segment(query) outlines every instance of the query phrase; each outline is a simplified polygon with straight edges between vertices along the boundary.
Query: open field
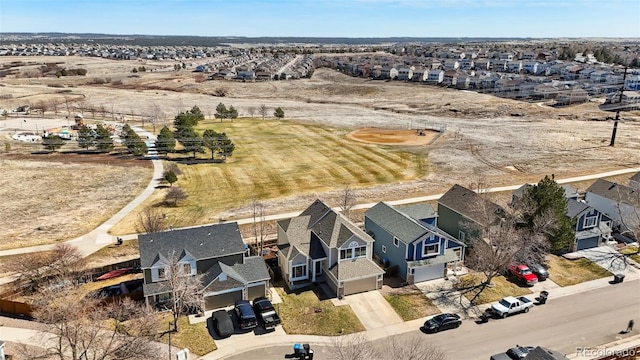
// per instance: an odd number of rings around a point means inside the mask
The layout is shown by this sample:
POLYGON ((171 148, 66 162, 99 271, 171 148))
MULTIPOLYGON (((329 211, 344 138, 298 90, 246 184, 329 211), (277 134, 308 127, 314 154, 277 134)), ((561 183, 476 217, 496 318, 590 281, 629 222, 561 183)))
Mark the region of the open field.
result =
MULTIPOLYGON (((189 192, 190 198, 170 215, 177 224, 191 223, 191 219, 214 222, 248 216, 252 212, 248 203, 255 193, 271 213, 301 210, 317 196, 335 205, 345 182, 354 187, 358 202, 389 200, 444 192, 453 184, 469 185, 482 176, 492 187, 538 181, 545 175, 554 173, 557 178, 639 166, 640 124, 638 113, 622 114, 615 147, 608 146, 613 123, 603 120, 612 114, 599 111, 595 102, 559 109, 540 104, 514 101, 471 92, 398 82, 385 82, 354 78, 326 69, 318 69, 312 79, 250 83, 223 81, 197 81, 197 74, 187 71, 173 72, 173 62, 118 61, 92 58, 54 57, 26 59, 34 64, 24 67, 21 77, 4 77, 0 89, 0 109, 53 100, 60 102, 57 111, 49 109, 45 115, 64 123, 68 104, 70 113, 83 112, 88 120, 95 118, 116 119, 139 124, 146 115, 145 128, 151 129, 148 119, 157 107, 162 118, 157 125, 170 124, 175 115, 196 105, 211 119, 219 102, 236 107, 241 117, 253 118, 257 116, 255 109, 264 103, 270 111, 260 130, 275 139, 294 128, 299 132, 297 147, 285 140, 274 140, 262 148, 257 144, 248 145, 258 130, 239 128, 250 123, 255 129, 260 121, 243 119, 233 123, 209 124, 228 133, 238 147, 228 164, 183 166, 186 172, 177 183, 189 192), (373 127, 414 131, 418 128, 441 128, 445 130, 435 143, 427 146, 393 146, 370 145, 348 139, 346 135, 356 129, 373 127), (62 67, 88 69, 87 76, 52 78, 29 77, 41 62, 63 62, 62 67), (274 121, 272 114, 274 107, 282 107, 286 113, 284 121, 274 121), (221 86, 229 90, 225 98, 210 95, 221 86), (142 65, 155 71, 133 74, 130 69, 142 65), (255 161, 256 171, 248 172, 240 167, 255 161), (228 197, 229 188, 238 193, 236 201, 228 197), (249 150, 262 152, 258 160, 249 150), (325 145, 321 151, 310 150, 325 145)), ((71 172, 51 172, 49 163, 61 163, 41 156, 23 158, 9 166, 6 161, 15 159, 16 146, 8 153, 0 143, 0 158, 4 175, 1 197, 13 201, 0 209, 1 226, 11 229, 10 243, 27 245, 71 238, 85 232, 118 210, 150 178, 129 169, 115 174, 116 166, 107 167, 112 175, 101 176, 102 162, 85 167, 70 184, 63 175, 59 180, 35 184, 33 177, 45 178, 71 172), (56 209, 42 209, 41 193, 66 194, 81 193, 81 198, 55 197, 56 209), (35 230, 38 221, 47 232, 35 230)), ((35 131, 38 118, 11 115, 6 119, 0 118, 0 133, 3 143, 17 144, 6 137, 18 129, 35 131)), ((133 220, 126 219, 117 232, 131 232, 133 220)), ((146 204, 155 204, 162 198, 164 190, 159 189, 146 204)), ((27 61, 18 57, 5 57, 0 62, 27 61)))

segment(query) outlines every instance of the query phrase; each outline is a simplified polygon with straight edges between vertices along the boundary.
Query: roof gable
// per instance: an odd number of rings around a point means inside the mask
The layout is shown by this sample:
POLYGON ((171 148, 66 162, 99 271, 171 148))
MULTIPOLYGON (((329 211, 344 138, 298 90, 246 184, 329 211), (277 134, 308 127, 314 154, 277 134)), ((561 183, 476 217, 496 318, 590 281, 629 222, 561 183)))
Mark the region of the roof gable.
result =
POLYGON ((612 182, 602 179, 598 179, 585 191, 596 194, 611 200, 610 201, 624 203, 630 205, 640 210, 640 192, 630 187, 612 182))
POLYGON ((423 236, 426 232, 425 228, 414 220, 404 214, 397 209, 383 202, 380 202, 368 210, 364 215, 376 224, 381 227, 401 241, 408 243, 423 236))

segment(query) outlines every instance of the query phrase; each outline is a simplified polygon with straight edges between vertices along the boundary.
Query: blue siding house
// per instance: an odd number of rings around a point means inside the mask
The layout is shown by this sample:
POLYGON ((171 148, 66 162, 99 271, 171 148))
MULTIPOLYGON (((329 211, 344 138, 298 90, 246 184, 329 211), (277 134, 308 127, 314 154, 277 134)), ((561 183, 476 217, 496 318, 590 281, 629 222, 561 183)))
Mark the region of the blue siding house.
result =
POLYGON ((397 266, 399 275, 409 284, 445 277, 448 266, 457 266, 463 261, 465 245, 436 227, 437 223, 437 215, 431 206, 427 204, 400 206, 396 207, 380 202, 365 213, 365 230, 374 240, 374 254, 388 266, 397 266))
POLYGON ((596 209, 583 202, 569 198, 567 206, 567 216, 573 220, 575 224, 575 230, 576 234, 573 246, 574 251, 597 247, 601 245, 603 240, 607 240, 611 238, 611 232, 612 220, 596 209))

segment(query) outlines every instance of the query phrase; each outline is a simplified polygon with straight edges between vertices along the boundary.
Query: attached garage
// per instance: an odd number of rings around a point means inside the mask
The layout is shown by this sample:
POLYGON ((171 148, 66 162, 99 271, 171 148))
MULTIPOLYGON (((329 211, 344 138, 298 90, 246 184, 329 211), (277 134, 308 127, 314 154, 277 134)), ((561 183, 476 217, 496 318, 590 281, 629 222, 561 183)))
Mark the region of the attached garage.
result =
POLYGON ((577 242, 576 250, 580 250, 592 248, 597 247, 599 244, 599 238, 597 237, 591 237, 593 238, 578 239, 577 242))
POLYGON ((205 310, 212 310, 234 305, 235 301, 242 300, 242 288, 238 289, 235 289, 231 291, 222 293, 211 293, 205 294, 205 310))
POLYGON ((257 297, 264 296, 266 296, 266 284, 265 282, 262 282, 254 284, 249 284, 248 289, 248 293, 247 298, 251 301, 257 297))
POLYGON ((344 288, 343 295, 345 296, 358 293, 377 289, 377 276, 370 277, 356 280, 347 281, 343 282, 344 288))
POLYGON ((419 282, 432 280, 439 279, 444 276, 444 272, 445 262, 440 264, 435 264, 427 266, 420 267, 415 269, 413 273, 413 282, 419 282))

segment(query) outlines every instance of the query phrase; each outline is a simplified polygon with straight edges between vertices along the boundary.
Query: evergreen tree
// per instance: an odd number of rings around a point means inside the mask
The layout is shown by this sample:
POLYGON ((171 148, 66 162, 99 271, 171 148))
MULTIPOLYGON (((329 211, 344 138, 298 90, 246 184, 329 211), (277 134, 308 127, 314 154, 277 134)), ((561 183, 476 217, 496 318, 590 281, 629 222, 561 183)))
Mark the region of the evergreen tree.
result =
POLYGON ((276 108, 274 112, 274 116, 279 119, 285 118, 284 117, 285 115, 283 109, 279 107, 277 108, 276 108))
POLYGON ((84 149, 87 149, 92 146, 95 146, 95 139, 93 134, 91 130, 87 125, 83 125, 79 128, 78 133, 78 139, 77 137, 78 146, 84 149))
POLYGON ((175 139, 174 135, 169 128, 165 126, 161 130, 157 137, 157 139, 155 143, 158 153, 164 154, 175 151, 175 139))
POLYGON ((203 152, 203 143, 202 139, 198 133, 192 128, 186 128, 181 131, 178 135, 178 140, 183 146, 186 151, 193 152, 193 157, 196 158, 196 152, 203 152))
POLYGON ((567 249, 575 242, 575 233, 573 221, 567 215, 567 207, 568 201, 565 197, 564 189, 551 178, 546 176, 539 183, 528 188, 523 195, 523 202, 529 205, 525 208, 528 209, 524 216, 526 224, 530 229, 534 228, 534 221, 540 216, 547 214, 551 216, 554 222, 553 226, 547 237, 553 251, 559 251, 567 249))
POLYGON ((111 137, 111 133, 105 127, 100 124, 98 124, 96 128, 96 148, 104 152, 109 152, 113 150, 114 146, 113 141, 111 137))
POLYGON ((226 118, 228 114, 228 111, 226 107, 223 103, 219 103, 216 108, 216 110, 215 117, 220 119, 222 123, 222 119, 226 118))
POLYGON ((50 135, 48 136, 43 138, 43 144, 46 149, 51 151, 55 151, 60 148, 65 144, 65 141, 57 135, 50 135))

